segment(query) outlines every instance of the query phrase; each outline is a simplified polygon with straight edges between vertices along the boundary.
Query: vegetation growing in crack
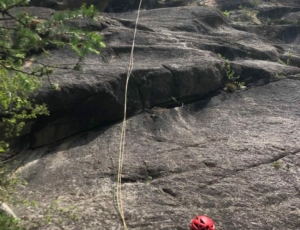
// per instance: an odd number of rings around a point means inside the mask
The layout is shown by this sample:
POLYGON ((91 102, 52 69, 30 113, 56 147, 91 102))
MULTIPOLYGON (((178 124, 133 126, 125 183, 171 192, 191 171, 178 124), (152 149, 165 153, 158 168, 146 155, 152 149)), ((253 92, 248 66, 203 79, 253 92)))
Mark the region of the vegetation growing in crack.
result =
POLYGON ((280 59, 277 60, 278 63, 286 65, 291 65, 291 60, 293 56, 289 51, 288 54, 288 59, 287 57, 286 61, 283 61, 280 59))
MULTIPOLYGON (((38 104, 32 99, 32 95, 36 92, 45 80, 49 82, 49 86, 53 89, 59 91, 60 89, 59 84, 51 82, 50 76, 55 70, 55 65, 51 66, 37 61, 34 55, 38 55, 42 54, 49 55, 51 49, 66 47, 70 47, 77 55, 79 59, 74 69, 80 70, 80 63, 88 53, 92 53, 99 54, 99 49, 105 46, 100 35, 95 32, 71 27, 70 21, 80 18, 88 18, 92 20, 96 19, 97 13, 92 5, 89 8, 84 5, 78 10, 74 11, 55 13, 47 20, 43 20, 35 16, 29 15, 22 7, 22 11, 17 12, 20 6, 26 6, 31 0, 1 0, 0 5, 0 12, 2 16, 0 24, 0 114, 1 123, 0 126, 4 132, 0 133, 0 158, 3 159, 5 153, 9 152, 9 147, 8 140, 21 134, 22 130, 27 122, 42 115, 49 115, 49 112, 45 104, 38 104)), ((0 201, 1 203, 8 199, 13 193, 16 180, 10 177, 8 167, 0 160, 0 201)), ((10 224, 10 218, 6 219, 10 224)))
POLYGON ((279 59, 276 61, 280 64, 286 65, 290 65, 290 59, 287 59, 286 62, 282 61, 283 60, 279 59))
POLYGON ((183 106, 185 104, 179 101, 174 97, 171 97, 172 100, 180 106, 183 106))
POLYGON ((277 73, 276 72, 274 78, 278 80, 279 79, 285 78, 277 73))
POLYGON ((230 92, 234 92, 244 86, 245 84, 244 82, 240 81, 240 76, 238 76, 236 75, 234 70, 231 68, 230 61, 224 57, 220 54, 218 54, 219 58, 221 58, 224 60, 225 60, 226 73, 227 81, 225 84, 225 88, 224 86, 225 91, 230 92))
POLYGON ((226 10, 222 12, 225 16, 229 18, 231 13, 231 11, 228 11, 226 10))
POLYGON ((281 165, 279 161, 274 161, 272 164, 272 166, 273 168, 278 170, 279 168, 280 170, 281 165))
POLYGON ((246 16, 247 17, 251 18, 252 20, 256 19, 256 16, 258 12, 257 10, 251 9, 245 6, 241 6, 243 5, 239 6, 240 11, 241 9, 242 14, 246 16))
POLYGON ((148 176, 146 180, 146 183, 149 184, 150 184, 153 179, 152 176, 148 176))

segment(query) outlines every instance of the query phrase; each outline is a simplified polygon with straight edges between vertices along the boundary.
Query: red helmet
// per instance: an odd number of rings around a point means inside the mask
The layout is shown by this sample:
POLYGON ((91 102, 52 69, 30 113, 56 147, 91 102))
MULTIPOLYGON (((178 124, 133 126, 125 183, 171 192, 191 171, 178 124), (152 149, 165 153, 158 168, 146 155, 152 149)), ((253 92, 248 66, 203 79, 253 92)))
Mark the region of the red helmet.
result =
POLYGON ((190 225, 190 230, 216 230, 214 223, 209 217, 205 216, 196 216, 192 221, 190 225))

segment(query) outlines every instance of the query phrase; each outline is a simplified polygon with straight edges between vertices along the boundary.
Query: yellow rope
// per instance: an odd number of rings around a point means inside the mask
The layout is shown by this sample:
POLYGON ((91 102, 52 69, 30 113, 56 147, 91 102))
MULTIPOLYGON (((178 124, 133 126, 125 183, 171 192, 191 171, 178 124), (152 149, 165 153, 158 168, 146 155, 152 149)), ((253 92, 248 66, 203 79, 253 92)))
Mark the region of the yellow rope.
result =
POLYGON ((122 197, 122 184, 121 186, 122 180, 122 169, 124 157, 125 147, 126 128, 127 106, 127 96, 129 79, 132 72, 133 66, 133 58, 135 42, 136 32, 137 34, 137 28, 140 11, 142 0, 140 0, 139 6, 136 19, 135 26, 134 34, 131 51, 130 58, 127 75, 126 80, 125 90, 124 111, 124 115, 121 134, 120 140, 119 155, 118 177, 117 184, 117 202, 118 210, 122 220, 123 224, 124 230, 128 230, 125 219, 123 206, 122 197))

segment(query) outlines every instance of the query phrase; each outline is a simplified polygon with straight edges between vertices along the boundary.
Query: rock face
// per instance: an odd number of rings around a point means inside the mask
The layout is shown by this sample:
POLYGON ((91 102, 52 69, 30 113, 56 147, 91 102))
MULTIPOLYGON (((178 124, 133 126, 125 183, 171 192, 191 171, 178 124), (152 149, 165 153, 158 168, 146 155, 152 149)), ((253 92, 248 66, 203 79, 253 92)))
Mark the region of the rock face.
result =
MULTIPOLYGON (((216 7, 222 10, 236 10, 240 6, 252 7, 255 6, 260 6, 265 4, 272 7, 274 11, 279 11, 287 6, 290 7, 294 7, 299 4, 298 0, 272 0, 268 1, 254 0, 233 0, 229 1, 219 0, 149 0, 145 1, 142 1, 142 9, 146 10, 160 8, 176 7, 185 6, 203 6, 216 7)), ((128 11, 137 10, 140 2, 140 0, 30 0, 30 6, 48 7, 56 10, 77 9, 83 4, 91 5, 92 4, 101 11, 110 12, 124 12, 128 11)))
MULTIPOLYGON (((229 18, 212 5, 222 8, 222 1, 207 1, 206 6, 176 7, 141 11, 135 46, 133 72, 129 82, 128 109, 129 118, 127 126, 126 149, 123 168, 123 198, 126 220, 129 229, 188 229, 189 222, 196 214, 206 214, 214 219, 218 230, 237 229, 251 230, 256 229, 300 229, 300 161, 300 108, 299 104, 300 98, 300 24, 295 20, 300 11, 300 3, 289 1, 277 5, 271 2, 264 2, 248 10, 259 11, 254 14, 227 5, 233 14, 229 18), (247 88, 231 94, 222 91, 227 81, 226 62, 218 54, 230 60, 230 66, 245 84, 247 88)), ((22 138, 28 149, 17 156, 19 173, 28 181, 28 185, 19 191, 25 198, 35 200, 40 204, 38 208, 15 206, 14 210, 18 216, 28 216, 30 229, 35 229, 34 221, 41 216, 38 229, 100 229, 122 229, 117 210, 115 196, 121 126, 118 122, 123 117, 124 88, 131 47, 136 12, 109 14, 104 12, 97 22, 85 21, 71 22, 77 26, 98 31, 103 35, 107 48, 98 56, 88 56, 81 65, 82 71, 73 70, 78 60, 69 50, 54 50, 52 56, 40 58, 45 63, 60 63, 51 81, 60 84, 61 91, 53 91, 46 84, 36 97, 38 101, 47 103, 52 116, 39 120, 28 127, 22 138), (45 225, 43 221, 50 214, 44 212, 57 197, 61 201, 60 205, 66 209, 75 205, 78 209, 78 220, 71 218, 61 223, 54 212, 51 225, 45 225)), ((247 4, 242 1, 229 1, 233 3, 247 4)))
MULTIPOLYGON (((220 54, 232 61, 231 66, 246 84, 263 84, 280 77, 299 73, 300 60, 295 47, 298 43, 298 34, 290 33, 296 25, 279 25, 273 30, 271 25, 246 26, 240 23, 233 23, 215 8, 207 7, 181 7, 142 11, 138 28, 138 34, 135 45, 134 67, 130 82, 128 114, 132 115, 154 106, 170 107, 196 100, 224 87, 225 79, 225 61, 217 55, 220 54), (285 42, 275 39, 285 33, 285 42)), ((80 27, 101 31, 108 48, 102 51, 101 56, 88 56, 82 64, 83 71, 73 70, 78 60, 70 50, 62 50, 54 51, 52 56, 44 59, 45 63, 60 63, 61 68, 57 70, 51 81, 60 84, 61 92, 53 91, 47 84, 35 99, 40 102, 44 102, 49 106, 52 116, 34 125, 28 130, 31 147, 36 147, 51 143, 99 125, 110 124, 121 119, 123 115, 124 87, 132 41, 136 13, 120 13, 111 18, 107 15, 101 17, 98 22, 81 21, 73 23, 80 27)))
MULTIPOLYGON (((36 6, 45 7, 49 7, 56 10, 75 9, 79 8, 83 4, 91 5, 92 4, 100 10, 108 12, 122 12, 130 10, 134 10, 138 8, 140 0, 86 0, 78 0, 74 1, 70 0, 46 0, 42 1, 38 0, 32 0, 29 5, 36 6)), ((143 9, 150 9, 167 7, 171 7, 184 6, 190 4, 197 4, 197 1, 191 0, 151 0, 147 1, 144 1, 142 5, 143 9)))
MULTIPOLYGON (((182 107, 168 110, 156 110, 136 116, 128 121, 127 141, 123 172, 123 192, 125 215, 129 229, 188 229, 189 220, 199 213, 211 216, 215 221, 218 229, 280 229, 284 227, 291 230, 300 229, 299 216, 300 199, 299 195, 300 183, 299 179, 300 135, 299 129, 300 121, 299 117, 300 83, 299 79, 286 79, 232 95, 224 94, 182 107)), ((26 196, 35 200, 44 207, 58 197, 64 207, 76 205, 80 211, 80 221, 67 224, 68 229, 122 229, 117 214, 115 199, 115 186, 120 130, 120 124, 99 130, 81 134, 67 140, 58 145, 49 146, 26 152, 28 156, 25 166, 19 170, 29 183, 24 192, 26 196)), ((31 208, 19 214, 35 215, 31 208)), ((41 229, 54 229, 49 226, 41 229)))

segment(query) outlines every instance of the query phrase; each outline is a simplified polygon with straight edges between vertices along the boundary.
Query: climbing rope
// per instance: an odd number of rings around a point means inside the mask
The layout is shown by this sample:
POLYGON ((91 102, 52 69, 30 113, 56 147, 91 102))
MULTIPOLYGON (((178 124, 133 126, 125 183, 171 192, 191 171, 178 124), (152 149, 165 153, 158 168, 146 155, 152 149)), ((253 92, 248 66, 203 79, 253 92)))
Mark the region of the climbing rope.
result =
POLYGON ((124 158, 125 148, 126 129, 127 113, 127 103, 128 85, 130 77, 132 72, 133 66, 133 58, 135 42, 136 35, 137 31, 137 28, 142 1, 143 0, 140 0, 139 6, 138 8, 133 39, 130 56, 127 75, 126 80, 125 89, 124 110, 124 114, 121 133, 120 140, 118 168, 117 189, 116 193, 118 210, 123 224, 124 230, 128 230, 125 219, 124 213, 124 209, 122 199, 122 184, 121 186, 122 180, 122 170, 124 158))

